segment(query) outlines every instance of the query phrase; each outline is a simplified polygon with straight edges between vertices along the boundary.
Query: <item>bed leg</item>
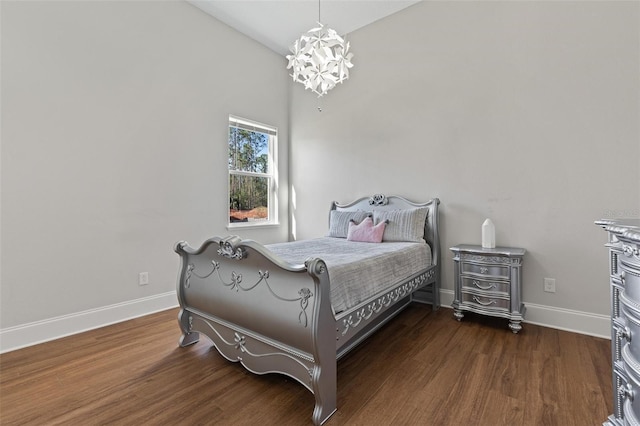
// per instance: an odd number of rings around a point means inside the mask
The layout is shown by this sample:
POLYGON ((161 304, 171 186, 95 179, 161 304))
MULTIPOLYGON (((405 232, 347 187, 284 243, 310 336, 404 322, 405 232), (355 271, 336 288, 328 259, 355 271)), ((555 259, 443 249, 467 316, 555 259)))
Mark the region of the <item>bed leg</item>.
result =
POLYGON ((314 361, 313 368, 309 371, 311 388, 316 402, 312 417, 314 425, 318 426, 323 424, 337 409, 337 364, 336 341, 336 321, 331 306, 329 279, 326 264, 318 259, 309 259, 304 263, 310 273, 313 277, 315 285, 314 316, 312 320, 313 355, 314 361))
POLYGON ((199 340, 199 333, 191 331, 192 323, 192 318, 188 311, 181 309, 178 315, 178 320, 180 327, 182 331, 182 335, 179 341, 179 346, 182 347, 188 346, 197 343, 199 340))
POLYGON ((197 332, 192 332, 188 333, 185 333, 180 337, 179 344, 180 347, 184 347, 197 343, 199 340, 199 333, 197 332))
POLYGON ((439 265, 436 270, 435 280, 432 285, 433 302, 432 306, 432 310, 435 311, 439 309, 441 304, 440 299, 440 282, 441 284, 440 278, 439 265))
POLYGON ((439 309, 440 305, 440 291, 439 287, 436 282, 433 285, 433 296, 432 311, 436 311, 439 309))
POLYGON ((329 418, 337 409, 337 378, 335 368, 335 363, 331 366, 334 371, 323 371, 322 375, 319 373, 321 368, 315 367, 312 382, 316 403, 312 418, 314 425, 318 426, 326 422, 329 418))

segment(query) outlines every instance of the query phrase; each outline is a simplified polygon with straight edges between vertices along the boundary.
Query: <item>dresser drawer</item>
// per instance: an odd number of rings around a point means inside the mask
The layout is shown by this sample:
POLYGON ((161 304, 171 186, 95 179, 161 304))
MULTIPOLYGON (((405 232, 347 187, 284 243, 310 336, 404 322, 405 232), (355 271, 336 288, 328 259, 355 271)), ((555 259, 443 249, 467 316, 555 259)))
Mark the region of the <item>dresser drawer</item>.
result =
POLYGON ((480 290, 483 292, 490 293, 489 296, 494 295, 506 297, 510 296, 510 282, 495 280, 489 280, 462 276, 461 278, 463 291, 471 289, 476 291, 480 290))
POLYGON ((461 303, 466 306, 479 308, 485 310, 492 310, 508 312, 510 307, 510 300, 508 299, 492 296, 486 296, 464 291, 462 291, 461 303))
POLYGON ((509 279, 509 267, 507 266, 484 264, 471 263, 467 262, 461 262, 461 274, 470 274, 482 276, 493 277, 500 278, 509 279))
POLYGON ((624 401, 624 411, 625 424, 640 424, 632 421, 640 418, 640 375, 639 366, 630 346, 627 343, 623 348, 622 353, 623 363, 623 367, 627 382, 618 389, 618 393, 623 395, 624 401))
POLYGON ((623 398, 623 414, 622 419, 624 423, 620 424, 629 425, 636 425, 640 424, 640 421, 636 415, 635 411, 635 407, 632 399, 627 398, 623 398))
MULTIPOLYGON (((620 293, 620 301, 621 317, 612 321, 612 327, 616 335, 620 340, 620 345, 628 344, 630 347, 630 353, 634 353, 636 358, 633 362, 634 365, 639 365, 640 349, 640 307, 633 301, 629 299, 624 291, 620 293)), ((619 342, 612 341, 613 348, 619 342)), ((638 380, 640 381, 640 368, 639 366, 638 380)))
POLYGON ((623 292, 630 300, 636 304, 640 305, 640 264, 634 264, 632 260, 622 259, 620 266, 620 272, 619 276, 624 289, 623 292))

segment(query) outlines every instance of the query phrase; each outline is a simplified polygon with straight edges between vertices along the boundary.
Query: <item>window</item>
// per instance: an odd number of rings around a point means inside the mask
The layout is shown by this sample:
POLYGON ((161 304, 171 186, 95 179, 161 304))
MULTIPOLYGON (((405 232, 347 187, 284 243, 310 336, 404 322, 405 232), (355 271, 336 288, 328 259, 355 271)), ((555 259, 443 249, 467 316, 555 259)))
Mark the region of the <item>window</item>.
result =
POLYGON ((277 129, 273 127, 232 116, 229 116, 228 158, 229 178, 229 226, 240 226, 273 224, 277 223, 276 170, 275 156, 277 139, 277 129))

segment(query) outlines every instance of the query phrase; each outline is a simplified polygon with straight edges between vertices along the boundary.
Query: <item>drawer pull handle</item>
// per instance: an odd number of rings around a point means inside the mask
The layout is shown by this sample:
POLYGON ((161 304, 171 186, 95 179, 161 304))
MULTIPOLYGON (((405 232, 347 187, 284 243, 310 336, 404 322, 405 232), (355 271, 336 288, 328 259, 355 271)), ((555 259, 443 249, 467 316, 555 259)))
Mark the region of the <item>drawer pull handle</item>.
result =
POLYGON ((627 327, 623 327, 625 328, 617 332, 619 333, 620 338, 623 338, 628 341, 626 342, 631 342, 631 340, 632 338, 630 329, 627 327))
POLYGON ((621 396, 625 399, 630 399, 628 400, 633 401, 634 397, 633 391, 631 385, 627 384, 625 385, 621 385, 618 389, 618 394, 621 396))
POLYGON ((495 300, 491 300, 488 302, 484 302, 480 300, 477 296, 473 296, 473 300, 477 303, 484 306, 488 306, 492 304, 495 304, 496 302, 495 300))
POLYGON ((478 280, 473 280, 473 284, 480 289, 484 290, 488 290, 496 288, 496 284, 494 283, 489 284, 491 285, 485 286, 481 286, 478 280))
POLYGON ((481 266, 480 271, 482 274, 485 274, 490 270, 486 267, 482 267, 481 266))
POLYGON ((627 257, 636 256, 636 257, 640 256, 640 250, 639 248, 635 248, 631 246, 624 244, 623 247, 623 254, 627 257))
POLYGON ((622 285, 626 284, 625 283, 626 272, 625 271, 621 271, 619 275, 620 279, 622 285))

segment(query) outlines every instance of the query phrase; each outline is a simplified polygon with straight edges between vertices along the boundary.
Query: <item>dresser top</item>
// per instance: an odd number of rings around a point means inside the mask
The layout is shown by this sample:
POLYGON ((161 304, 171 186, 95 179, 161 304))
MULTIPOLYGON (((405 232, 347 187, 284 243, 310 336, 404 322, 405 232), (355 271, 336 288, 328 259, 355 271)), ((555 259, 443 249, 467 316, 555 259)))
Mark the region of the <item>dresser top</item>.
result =
POLYGON ((630 219, 619 219, 615 220, 607 219, 602 219, 595 222, 596 224, 604 227, 611 226, 616 226, 628 228, 633 228, 640 229, 640 219, 634 219, 628 218, 630 219))
POLYGON ((455 252, 463 252, 477 254, 495 255, 512 256, 524 256, 526 250, 522 248, 512 247, 506 247, 484 248, 480 245, 461 244, 454 246, 449 249, 455 252))
POLYGON ((607 231, 619 238, 639 243, 640 241, 640 219, 620 219, 616 220, 599 220, 595 222, 595 224, 601 226, 607 231))

